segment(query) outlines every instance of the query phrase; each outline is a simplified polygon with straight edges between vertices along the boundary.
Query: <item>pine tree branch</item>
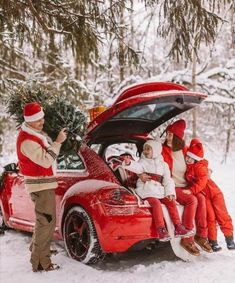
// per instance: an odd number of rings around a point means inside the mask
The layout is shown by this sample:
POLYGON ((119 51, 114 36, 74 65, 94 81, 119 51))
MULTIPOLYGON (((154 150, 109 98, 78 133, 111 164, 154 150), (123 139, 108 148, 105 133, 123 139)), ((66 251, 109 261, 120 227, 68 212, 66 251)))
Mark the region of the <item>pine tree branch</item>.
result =
POLYGON ((11 54, 15 56, 21 60, 28 65, 29 69, 31 69, 31 65, 32 61, 28 59, 27 59, 26 55, 23 51, 18 49, 14 46, 10 46, 4 42, 5 41, 0 40, 0 48, 3 49, 3 48, 9 51, 10 53, 11 51, 11 54))
POLYGON ((2 68, 3 69, 10 72, 10 73, 15 74, 21 78, 23 80, 25 80, 26 76, 27 75, 22 72, 18 71, 18 69, 15 65, 15 67, 9 64, 5 60, 0 58, 0 65, 2 68))
POLYGON ((58 30, 53 28, 48 27, 44 20, 42 19, 34 6, 31 0, 27 0, 28 4, 29 4, 29 8, 30 10, 37 20, 37 21, 42 27, 45 31, 51 33, 66 34, 70 35, 72 33, 67 31, 62 30, 58 30))

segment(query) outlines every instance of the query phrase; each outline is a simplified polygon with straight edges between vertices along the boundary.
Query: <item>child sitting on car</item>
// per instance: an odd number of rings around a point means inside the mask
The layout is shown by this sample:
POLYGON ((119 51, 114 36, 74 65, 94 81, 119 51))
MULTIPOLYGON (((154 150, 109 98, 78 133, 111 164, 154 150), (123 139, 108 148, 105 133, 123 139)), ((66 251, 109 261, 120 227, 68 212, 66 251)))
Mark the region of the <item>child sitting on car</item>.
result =
POLYGON ((189 231, 182 225, 176 205, 175 196, 175 188, 174 181, 172 180, 168 166, 161 155, 162 147, 161 143, 155 140, 148 140, 143 147, 143 152, 138 162, 133 160, 132 161, 129 155, 124 157, 123 167, 128 170, 140 174, 145 173, 149 176, 149 180, 144 183, 139 179, 137 180, 136 191, 141 198, 148 201, 152 208, 153 214, 153 218, 159 237, 159 241, 165 242, 170 240, 170 237, 165 225, 161 203, 165 204, 168 210, 171 219, 175 227, 175 237, 185 237, 193 234, 193 231, 189 231))

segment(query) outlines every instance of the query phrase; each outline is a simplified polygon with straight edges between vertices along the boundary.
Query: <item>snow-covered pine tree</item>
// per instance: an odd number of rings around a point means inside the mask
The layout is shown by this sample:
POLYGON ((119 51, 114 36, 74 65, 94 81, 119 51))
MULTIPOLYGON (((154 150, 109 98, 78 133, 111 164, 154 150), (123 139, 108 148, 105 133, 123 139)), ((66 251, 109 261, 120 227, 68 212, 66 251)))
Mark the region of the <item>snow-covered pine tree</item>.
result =
POLYGON ((10 95, 7 106, 7 111, 13 118, 17 124, 18 129, 24 120, 23 115, 23 109, 25 104, 31 102, 35 101, 39 102, 43 109, 45 113, 45 119, 44 130, 49 136, 54 141, 59 132, 62 128, 66 128, 68 132, 67 140, 63 144, 61 150, 61 155, 69 155, 72 151, 77 151, 79 147, 83 137, 86 127, 87 119, 84 113, 83 113, 77 108, 69 102, 67 98, 62 96, 53 96, 41 89, 34 90, 28 89, 21 89, 14 92, 13 91, 10 95))
POLYGON ((77 151, 80 145, 83 136, 85 132, 87 121, 87 117, 78 109, 73 105, 64 97, 59 97, 54 100, 52 104, 46 105, 45 110, 45 130, 50 137, 54 140, 62 128, 66 128, 68 133, 67 139, 63 144, 61 150, 61 154, 65 155, 69 154, 73 150, 77 151))

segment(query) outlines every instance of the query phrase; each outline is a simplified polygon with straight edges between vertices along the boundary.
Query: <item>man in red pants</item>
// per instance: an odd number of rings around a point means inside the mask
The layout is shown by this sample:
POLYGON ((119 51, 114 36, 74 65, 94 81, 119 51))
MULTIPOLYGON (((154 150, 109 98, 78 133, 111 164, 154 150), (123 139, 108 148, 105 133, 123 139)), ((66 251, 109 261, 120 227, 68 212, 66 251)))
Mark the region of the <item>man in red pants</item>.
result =
POLYGON ((227 246, 229 250, 235 250, 235 244, 233 238, 233 227, 232 220, 227 210, 222 191, 219 188, 210 178, 208 172, 208 161, 204 159, 204 154, 203 147, 201 143, 198 139, 193 139, 188 150, 186 159, 187 163, 191 163, 186 173, 186 177, 191 184, 195 192, 200 192, 204 194, 206 199, 207 220, 208 230, 208 238, 211 245, 213 251, 218 251, 222 248, 218 245, 217 238, 217 232, 216 225, 218 221, 218 223, 222 232, 223 232, 227 246))

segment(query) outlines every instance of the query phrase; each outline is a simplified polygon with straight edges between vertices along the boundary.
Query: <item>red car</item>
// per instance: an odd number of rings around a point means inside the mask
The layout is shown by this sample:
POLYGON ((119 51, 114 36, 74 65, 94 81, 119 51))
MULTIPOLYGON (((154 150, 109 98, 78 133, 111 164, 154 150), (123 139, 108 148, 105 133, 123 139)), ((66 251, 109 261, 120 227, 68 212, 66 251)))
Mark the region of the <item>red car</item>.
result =
MULTIPOLYGON (((58 158, 58 168, 57 177, 59 185, 56 190, 57 212, 57 227, 55 233, 55 238, 64 240, 67 251, 72 258, 85 263, 93 263, 98 261, 107 253, 124 252, 134 248, 143 248, 150 242, 157 240, 149 205, 136 195, 133 188, 137 176, 131 176, 128 180, 122 173, 118 164, 119 160, 118 155, 125 151, 135 151, 137 156, 142 149, 143 144, 150 132, 171 118, 199 104, 206 98, 205 94, 192 92, 183 86, 171 83, 154 82, 135 85, 123 91, 113 105, 99 115, 88 125, 87 134, 82 145, 77 153, 69 156, 65 159, 62 157, 58 158)), ((24 188, 24 181, 23 177, 13 164, 7 166, 4 175, 4 182, 0 190, 0 202, 4 225, 11 228, 32 232, 34 227, 34 206, 24 188)))

